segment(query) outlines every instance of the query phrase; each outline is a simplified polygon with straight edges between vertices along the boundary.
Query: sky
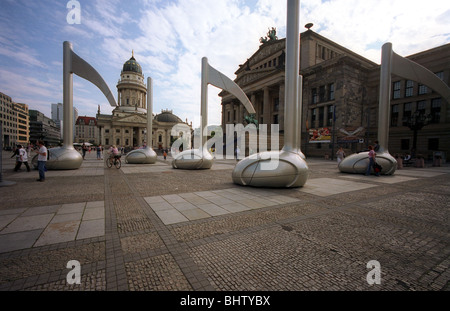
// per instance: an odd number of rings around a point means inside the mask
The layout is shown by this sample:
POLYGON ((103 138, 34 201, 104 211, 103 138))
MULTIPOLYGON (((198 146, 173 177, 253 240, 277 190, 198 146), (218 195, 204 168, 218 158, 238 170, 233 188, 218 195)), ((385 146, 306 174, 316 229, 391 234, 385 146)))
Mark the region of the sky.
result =
MULTIPOLYGON (((0 0, 0 91, 10 96, 14 102, 27 103, 30 109, 38 110, 51 117, 51 103, 62 102, 62 56, 64 40, 72 42, 74 51, 96 69, 106 82, 117 100, 117 85, 123 65, 131 56, 132 52, 142 68, 146 80, 150 76, 153 80, 153 113, 160 113, 162 109, 170 109, 184 121, 192 122, 194 127, 200 125, 200 98, 201 58, 208 57, 209 64, 233 80, 236 71, 260 46, 259 38, 266 36, 269 28, 276 27, 279 39, 286 36, 286 1, 268 0, 77 0, 80 6, 79 23, 68 23, 74 17, 70 0, 0 0)), ((407 56, 445 44, 450 43, 450 0, 302 0, 300 23, 302 33, 307 23, 313 23, 311 30, 379 64, 382 44, 392 42, 394 51, 399 55, 407 56)), ((99 105, 102 113, 110 115, 113 109, 101 91, 91 83, 74 75, 74 105, 78 110, 80 116, 95 116, 99 105)), ((208 86, 208 124, 221 124, 220 89, 208 86)))

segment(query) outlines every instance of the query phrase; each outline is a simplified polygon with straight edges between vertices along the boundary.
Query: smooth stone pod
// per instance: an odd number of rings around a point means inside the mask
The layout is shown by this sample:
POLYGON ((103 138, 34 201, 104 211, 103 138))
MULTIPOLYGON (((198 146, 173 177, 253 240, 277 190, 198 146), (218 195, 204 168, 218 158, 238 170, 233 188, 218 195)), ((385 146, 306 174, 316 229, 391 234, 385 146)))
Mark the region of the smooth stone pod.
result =
MULTIPOLYGON (((365 174, 369 161, 368 152, 359 152, 361 153, 351 155, 343 159, 340 163, 338 167, 340 171, 346 173, 361 174, 365 174)), ((376 153, 376 162, 381 165, 382 169, 380 174, 385 175, 393 175, 397 167, 397 162, 393 156, 386 152, 381 153, 376 153)))
MULTIPOLYGON (((49 170, 72 170, 80 168, 83 161, 82 155, 77 151, 74 148, 58 147, 48 149, 48 156, 46 164, 46 168, 49 170)), ((37 161, 38 155, 35 155, 32 160, 32 163, 35 168, 37 168, 37 161)))
POLYGON ((191 150, 186 150, 176 155, 172 161, 172 167, 176 169, 185 169, 189 170, 204 169, 211 169, 213 162, 213 157, 208 151, 204 150, 194 149, 189 149, 191 150))
POLYGON ((245 186, 266 187, 290 188, 303 186, 307 181, 309 173, 309 168, 302 155, 296 152, 286 151, 272 151, 262 152, 245 158, 238 162, 232 173, 232 179, 234 183, 245 186))
POLYGON ((125 158, 125 162, 131 164, 152 164, 156 163, 157 157, 157 155, 155 151, 151 148, 146 147, 148 148, 140 149, 133 150, 129 152, 128 152, 125 158))

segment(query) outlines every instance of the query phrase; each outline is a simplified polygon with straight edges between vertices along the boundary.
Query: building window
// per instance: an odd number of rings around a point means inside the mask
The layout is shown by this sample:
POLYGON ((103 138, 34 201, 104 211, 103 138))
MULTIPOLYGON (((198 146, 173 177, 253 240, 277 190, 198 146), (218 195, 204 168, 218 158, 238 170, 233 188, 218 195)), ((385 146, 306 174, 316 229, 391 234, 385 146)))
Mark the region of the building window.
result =
POLYGON ((428 87, 424 85, 420 84, 419 85, 418 90, 418 94, 421 95, 427 94, 428 92, 428 87))
POLYGON ((417 104, 417 111, 421 114, 425 114, 426 112, 426 101, 424 100, 420 101, 418 101, 417 104))
POLYGON ((406 83, 405 93, 405 97, 409 97, 413 96, 414 81, 410 80, 407 80, 406 83))
POLYGON ((399 105, 397 103, 396 105, 392 105, 391 110, 391 126, 396 127, 398 124, 399 109, 399 105))
POLYGON ((158 138, 158 142, 161 143, 162 143, 162 135, 160 134, 158 138))
POLYGON ((324 126, 324 107, 319 107, 319 124, 318 126, 319 128, 324 126))
POLYGON ((120 133, 120 129, 116 129, 116 133, 120 133))
POLYGON ((278 114, 274 114, 276 115, 273 115, 273 124, 279 124, 278 114))
POLYGON ((325 100, 325 94, 326 94, 325 90, 325 86, 320 86, 319 89, 319 102, 324 102, 325 100))
POLYGON ((394 81, 393 88, 393 99, 397 99, 401 98, 401 82, 399 81, 395 82, 394 81))
POLYGON ((273 103, 274 111, 277 112, 279 111, 279 98, 275 98, 273 101, 273 103))
POLYGON ((311 118, 311 127, 314 128, 315 128, 316 118, 317 120, 316 111, 318 109, 312 109, 311 118))
POLYGON ((227 121, 230 122, 231 120, 231 113, 229 110, 227 113, 227 121))
POLYGON ((431 138, 429 139, 428 140, 428 150, 439 150, 439 138, 431 138))
POLYGON ((431 114, 432 118, 431 122, 434 123, 438 123, 440 122, 441 106, 441 98, 435 98, 437 99, 432 99, 431 104, 431 114))
POLYGON ((116 140, 116 145, 119 146, 120 144, 120 140, 118 137, 116 140))
POLYGON ((318 103, 318 99, 317 88, 313 88, 312 91, 312 104, 316 104, 318 103))
POLYGON ((437 71, 436 76, 442 80, 444 79, 444 72, 442 71, 439 72, 438 73, 437 71))
POLYGON ((410 149, 409 145, 410 141, 409 139, 401 139, 401 150, 408 150, 410 149))
POLYGON ((328 85, 328 91, 329 89, 328 96, 328 100, 331 101, 335 99, 335 96, 334 83, 332 83, 328 85))
POLYGON ((328 116, 327 120, 327 124, 325 125, 330 126, 331 126, 333 121, 333 105, 332 107, 331 105, 327 107, 328 116))
POLYGON ((412 103, 406 103, 404 104, 403 115, 403 126, 406 126, 407 124, 407 118, 411 117, 412 111, 412 103))

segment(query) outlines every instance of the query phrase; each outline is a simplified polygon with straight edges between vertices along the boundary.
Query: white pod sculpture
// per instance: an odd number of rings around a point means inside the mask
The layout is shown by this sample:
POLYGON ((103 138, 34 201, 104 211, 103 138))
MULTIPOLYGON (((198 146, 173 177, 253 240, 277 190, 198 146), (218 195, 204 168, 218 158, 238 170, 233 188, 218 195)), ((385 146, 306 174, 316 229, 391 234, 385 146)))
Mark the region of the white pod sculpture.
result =
POLYGON ((281 151, 268 151, 252 155, 240 161, 235 167, 232 173, 233 182, 239 185, 261 187, 281 187, 286 188, 303 186, 306 182, 309 174, 309 169, 304 156, 300 149, 301 136, 302 84, 302 78, 299 74, 299 47, 300 42, 299 35, 300 0, 288 0, 287 5, 287 33, 286 40, 285 109, 285 127, 284 131, 285 135, 285 144, 281 151))

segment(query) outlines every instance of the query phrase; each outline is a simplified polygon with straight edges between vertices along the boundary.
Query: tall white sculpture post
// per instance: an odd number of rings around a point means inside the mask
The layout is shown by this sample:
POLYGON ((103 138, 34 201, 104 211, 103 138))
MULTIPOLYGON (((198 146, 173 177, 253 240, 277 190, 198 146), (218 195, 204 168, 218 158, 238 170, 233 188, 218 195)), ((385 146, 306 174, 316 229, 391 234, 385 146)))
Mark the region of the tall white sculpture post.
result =
POLYGON ((47 169, 54 170, 63 170, 78 169, 81 165, 83 160, 81 154, 74 149, 73 144, 73 73, 91 82, 101 90, 108 100, 111 106, 117 106, 114 98, 109 88, 106 83, 97 71, 89 64, 73 52, 72 43, 65 41, 63 44, 63 147, 49 148, 49 158, 46 165, 47 169))
MULTIPOLYGON (((394 174, 397 164, 396 160, 389 154, 388 148, 390 117, 391 74, 394 74, 407 79, 415 81, 428 86, 441 95, 450 103, 450 88, 432 72, 424 67, 393 52, 392 43, 385 43, 382 47, 382 52, 380 76, 379 110, 378 121, 378 137, 380 149, 376 154, 376 160, 382 167, 381 174, 389 175, 394 174)), ((339 165, 340 172, 351 173, 364 174, 369 163, 368 152, 362 152, 350 156, 343 159, 339 165)))
POLYGON ((302 84, 302 78, 299 73, 300 33, 299 27, 300 9, 300 0, 287 0, 287 23, 285 79, 285 109, 284 138, 285 144, 281 151, 274 151, 262 152, 248 157, 240 161, 236 166, 232 173, 233 182, 237 184, 260 187, 301 187, 306 183, 309 173, 309 169, 300 148, 301 132, 301 116, 302 104, 301 100, 302 84))
POLYGON ((149 76, 147 79, 147 146, 143 149, 132 150, 127 154, 125 159, 127 163, 134 164, 153 164, 157 161, 157 156, 156 152, 152 148, 152 123, 153 117, 152 118, 153 105, 153 82, 149 76))
POLYGON ((201 97, 201 128, 199 148, 198 149, 186 150, 174 156, 172 163, 173 168, 180 169, 210 169, 213 163, 213 157, 204 145, 206 142, 206 137, 205 133, 208 122, 208 104, 207 99, 208 93, 207 89, 209 84, 227 91, 237 97, 243 104, 246 109, 249 113, 255 113, 254 108, 250 101, 242 90, 237 84, 220 72, 208 64, 208 59, 203 56, 202 61, 201 97))

